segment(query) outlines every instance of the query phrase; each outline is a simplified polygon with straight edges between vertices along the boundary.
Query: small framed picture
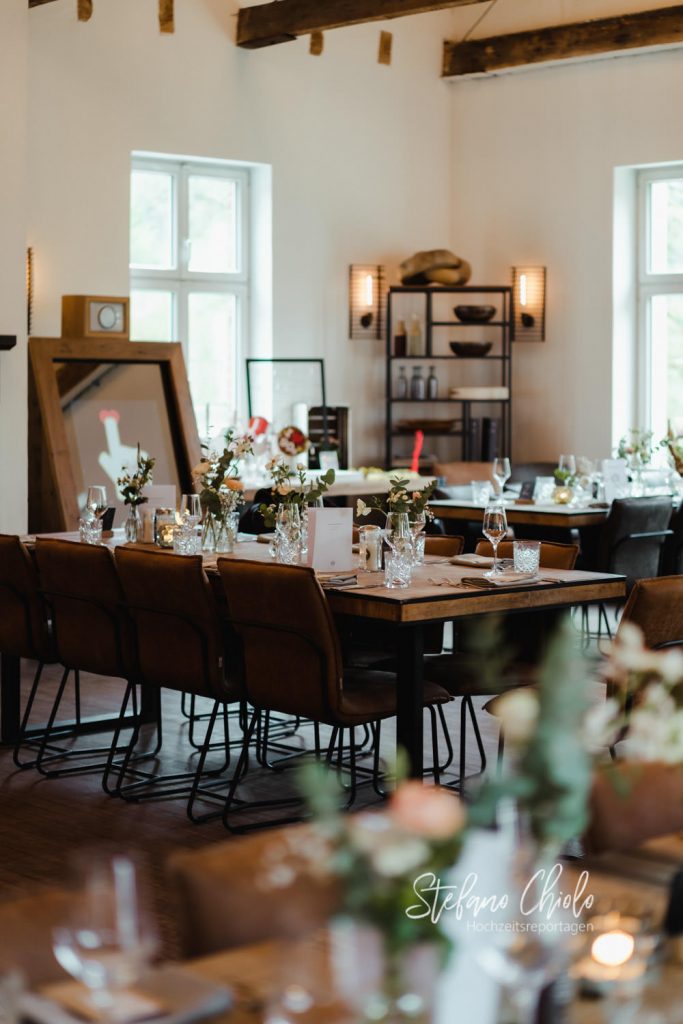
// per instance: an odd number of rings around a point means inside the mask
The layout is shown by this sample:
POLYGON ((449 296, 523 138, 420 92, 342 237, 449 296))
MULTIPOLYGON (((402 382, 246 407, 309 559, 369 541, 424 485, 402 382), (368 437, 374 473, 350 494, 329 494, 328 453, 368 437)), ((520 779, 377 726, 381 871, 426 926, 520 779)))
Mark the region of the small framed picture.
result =
POLYGON ((334 450, 327 451, 319 451, 319 457, 320 469, 325 472, 330 469, 339 470, 339 458, 338 451, 334 450))

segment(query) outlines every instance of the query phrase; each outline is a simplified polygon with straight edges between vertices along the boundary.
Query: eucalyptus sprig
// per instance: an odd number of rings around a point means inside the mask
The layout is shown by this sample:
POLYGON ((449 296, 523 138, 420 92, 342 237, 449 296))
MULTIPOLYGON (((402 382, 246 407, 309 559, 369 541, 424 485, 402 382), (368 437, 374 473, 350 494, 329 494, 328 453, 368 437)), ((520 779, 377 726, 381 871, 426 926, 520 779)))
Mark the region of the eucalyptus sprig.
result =
POLYGON ((193 469, 192 473, 203 510, 217 516, 238 506, 242 499, 243 484, 239 477, 239 460, 244 456, 253 452, 253 440, 250 434, 236 435, 230 428, 225 435, 225 446, 222 452, 211 451, 207 445, 202 445, 203 456, 201 462, 193 469))
POLYGON ((144 487, 151 482, 156 458, 145 455, 141 452, 140 442, 137 446, 136 471, 132 473, 124 473, 117 481, 117 486, 125 504, 135 508, 147 502, 148 498, 142 494, 144 487))

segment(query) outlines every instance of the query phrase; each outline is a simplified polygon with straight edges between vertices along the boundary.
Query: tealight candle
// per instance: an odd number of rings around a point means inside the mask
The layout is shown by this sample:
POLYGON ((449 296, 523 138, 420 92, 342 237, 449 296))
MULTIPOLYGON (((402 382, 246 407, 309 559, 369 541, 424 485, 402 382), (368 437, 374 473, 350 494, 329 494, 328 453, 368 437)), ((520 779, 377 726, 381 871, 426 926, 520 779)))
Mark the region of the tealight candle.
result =
POLYGON ((635 941, 633 936, 622 930, 616 930, 598 936, 593 942, 591 948, 591 956, 597 964, 611 968, 617 968, 625 964, 633 955, 635 948, 635 941))

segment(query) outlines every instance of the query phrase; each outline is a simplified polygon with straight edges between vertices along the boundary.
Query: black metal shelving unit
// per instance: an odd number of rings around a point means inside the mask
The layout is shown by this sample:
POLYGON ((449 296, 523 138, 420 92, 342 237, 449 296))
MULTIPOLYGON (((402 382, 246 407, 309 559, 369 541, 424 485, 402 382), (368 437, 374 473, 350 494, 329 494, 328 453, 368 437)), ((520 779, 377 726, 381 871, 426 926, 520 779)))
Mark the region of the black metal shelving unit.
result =
MULTIPOLYGON (((396 455, 396 438, 410 438, 411 431, 396 429, 395 407, 405 405, 411 408, 411 418, 415 419, 413 406, 427 407, 434 404, 459 406, 461 427, 447 431, 425 431, 426 437, 449 437, 456 442, 450 458, 465 461, 480 461, 481 455, 472 450, 471 425, 477 406, 494 406, 501 425, 499 454, 511 457, 512 380, 511 352, 513 336, 513 299, 511 286, 467 286, 458 287, 440 286, 394 286, 389 289, 387 297, 386 340, 386 400, 385 465, 389 468, 407 459, 396 455), (486 363, 499 364, 487 385, 506 387, 509 395, 504 399, 475 399, 443 397, 421 400, 396 398, 393 394, 393 370, 396 364, 414 365, 420 363, 424 366, 438 360, 447 360, 457 364, 486 363), (396 356, 393 351, 394 331, 394 299, 400 295, 424 296, 424 356, 396 356), (457 300, 472 299, 466 304, 476 304, 478 297, 486 297, 493 301, 498 297, 498 318, 485 323, 464 323, 455 318, 448 320, 434 318, 435 298, 451 296, 457 300), (491 330, 497 331, 496 347, 499 351, 483 356, 459 356, 443 350, 453 338, 442 337, 447 330, 487 332, 489 339, 491 330)), ((458 384, 453 378, 448 387, 458 384)), ((467 340, 475 340, 468 333, 467 340)))

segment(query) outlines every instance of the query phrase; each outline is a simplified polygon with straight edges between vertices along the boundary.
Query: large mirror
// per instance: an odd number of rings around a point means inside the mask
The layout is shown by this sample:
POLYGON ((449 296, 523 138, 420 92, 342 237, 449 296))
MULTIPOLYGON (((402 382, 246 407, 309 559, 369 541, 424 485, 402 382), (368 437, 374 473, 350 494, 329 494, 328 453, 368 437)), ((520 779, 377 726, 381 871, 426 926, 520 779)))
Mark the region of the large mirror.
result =
POLYGON ((200 450, 180 344, 30 339, 31 385, 35 392, 30 427, 30 529, 35 532, 74 529, 89 485, 102 483, 107 489, 108 504, 118 507, 117 522, 122 522, 122 502, 115 483, 125 469, 134 469, 138 442, 143 452, 155 457, 154 485, 172 485, 178 494, 191 488, 191 468, 199 459, 200 450))

